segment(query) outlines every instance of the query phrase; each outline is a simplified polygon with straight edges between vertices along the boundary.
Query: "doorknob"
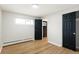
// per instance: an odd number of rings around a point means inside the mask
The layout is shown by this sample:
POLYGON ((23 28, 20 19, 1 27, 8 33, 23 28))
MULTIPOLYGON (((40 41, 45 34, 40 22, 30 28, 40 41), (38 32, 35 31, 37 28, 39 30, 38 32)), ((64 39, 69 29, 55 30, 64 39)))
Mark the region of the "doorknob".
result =
POLYGON ((76 33, 73 33, 74 36, 76 33))

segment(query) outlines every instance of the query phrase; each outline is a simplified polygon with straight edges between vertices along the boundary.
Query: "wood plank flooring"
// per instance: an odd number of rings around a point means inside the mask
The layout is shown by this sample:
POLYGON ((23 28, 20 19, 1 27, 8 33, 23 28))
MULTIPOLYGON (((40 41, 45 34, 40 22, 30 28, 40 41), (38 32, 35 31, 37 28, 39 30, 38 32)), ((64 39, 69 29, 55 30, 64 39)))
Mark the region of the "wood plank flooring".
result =
POLYGON ((44 40, 38 40, 34 41, 36 40, 32 41, 24 42, 12 45, 3 47, 3 48, 1 53, 4 54, 78 54, 79 52, 79 51, 74 51, 61 47, 56 46, 49 43, 48 42, 47 38, 42 39, 44 40))

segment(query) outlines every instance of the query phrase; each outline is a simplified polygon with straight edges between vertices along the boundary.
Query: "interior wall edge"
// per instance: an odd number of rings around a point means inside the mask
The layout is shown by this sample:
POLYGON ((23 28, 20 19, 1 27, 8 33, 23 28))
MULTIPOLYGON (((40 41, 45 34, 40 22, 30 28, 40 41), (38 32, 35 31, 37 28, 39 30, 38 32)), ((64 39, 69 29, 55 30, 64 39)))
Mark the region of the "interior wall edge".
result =
POLYGON ((0 7, 0 52, 1 54, 2 46, 2 9, 0 7))
POLYGON ((47 42, 50 43, 59 47, 63 47, 61 46, 63 45, 55 43, 50 41, 47 42))

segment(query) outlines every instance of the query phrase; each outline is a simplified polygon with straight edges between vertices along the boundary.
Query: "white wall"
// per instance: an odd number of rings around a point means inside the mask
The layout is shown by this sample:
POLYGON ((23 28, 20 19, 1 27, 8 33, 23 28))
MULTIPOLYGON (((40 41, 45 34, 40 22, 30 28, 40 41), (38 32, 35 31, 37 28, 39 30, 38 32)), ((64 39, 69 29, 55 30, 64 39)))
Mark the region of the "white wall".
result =
POLYGON ((48 40, 49 42, 59 46, 61 46, 62 42, 62 18, 61 14, 57 14, 49 16, 48 17, 48 30, 47 28, 48 32, 48 40))
POLYGON ((76 48, 79 49, 79 12, 77 12, 76 15, 76 48))
POLYGON ((2 45, 2 20, 1 17, 2 19, 1 8, 0 10, 0 51, 1 53, 2 45))
POLYGON ((79 49, 79 18, 77 18, 76 21, 76 48, 79 49))
POLYGON ((3 45, 11 44, 22 41, 26 41, 31 39, 34 40, 34 25, 30 25, 18 24, 15 23, 16 18, 27 19, 34 20, 34 17, 26 16, 28 15, 23 15, 15 13, 3 11, 2 15, 3 17, 2 16, 3 21, 2 21, 3 35, 3 43, 6 43, 3 45), (9 43, 10 42, 12 43, 9 43))
POLYGON ((63 10, 53 13, 47 16, 48 22, 48 30, 47 28, 48 32, 48 40, 49 42, 58 46, 62 46, 62 34, 63 36, 62 31, 62 16, 63 14, 75 11, 78 11, 79 10, 79 6, 75 6, 77 7, 74 7, 63 10))

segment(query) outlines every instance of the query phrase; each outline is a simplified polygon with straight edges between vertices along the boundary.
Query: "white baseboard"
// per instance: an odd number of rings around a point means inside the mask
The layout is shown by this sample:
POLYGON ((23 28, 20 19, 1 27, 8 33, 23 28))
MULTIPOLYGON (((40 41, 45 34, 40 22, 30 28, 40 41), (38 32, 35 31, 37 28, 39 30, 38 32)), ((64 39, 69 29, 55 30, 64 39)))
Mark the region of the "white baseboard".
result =
POLYGON ((27 41, 34 40, 31 38, 29 39, 19 40, 12 42, 6 43, 2 45, 5 46, 13 44, 19 43, 27 41))
POLYGON ((79 47, 76 47, 76 49, 79 49, 79 47))
POLYGON ((50 43, 57 46, 62 47, 62 45, 55 43, 48 41, 50 43))

